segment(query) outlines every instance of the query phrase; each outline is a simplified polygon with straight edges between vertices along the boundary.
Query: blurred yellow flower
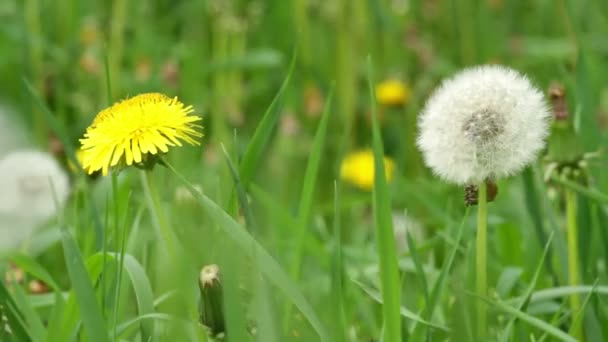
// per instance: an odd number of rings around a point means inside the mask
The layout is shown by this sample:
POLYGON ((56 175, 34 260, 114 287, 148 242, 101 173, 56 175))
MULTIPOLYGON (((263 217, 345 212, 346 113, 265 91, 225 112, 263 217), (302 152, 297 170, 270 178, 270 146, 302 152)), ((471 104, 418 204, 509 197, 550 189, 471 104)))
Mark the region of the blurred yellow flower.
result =
MULTIPOLYGON (((364 190, 369 190, 373 189, 374 181, 374 158, 373 151, 369 149, 351 152, 342 160, 340 171, 340 177, 342 180, 352 184, 364 190)), ((390 182, 393 178, 395 170, 395 164, 393 160, 387 157, 384 157, 384 163, 386 179, 390 182)))
POLYGON ((145 93, 119 102, 101 111, 95 118, 80 141, 83 152, 82 165, 85 171, 90 174, 101 169, 106 176, 110 167, 145 163, 149 157, 162 153, 168 152, 169 146, 181 146, 183 141, 193 145, 199 145, 195 138, 203 136, 198 130, 201 126, 195 123, 201 120, 199 116, 188 115, 194 111, 192 106, 186 106, 175 97, 171 98, 159 93, 145 93))
POLYGON ((387 80, 382 82, 376 86, 376 98, 378 102, 383 105, 403 105, 409 100, 411 91, 407 84, 395 79, 387 80))

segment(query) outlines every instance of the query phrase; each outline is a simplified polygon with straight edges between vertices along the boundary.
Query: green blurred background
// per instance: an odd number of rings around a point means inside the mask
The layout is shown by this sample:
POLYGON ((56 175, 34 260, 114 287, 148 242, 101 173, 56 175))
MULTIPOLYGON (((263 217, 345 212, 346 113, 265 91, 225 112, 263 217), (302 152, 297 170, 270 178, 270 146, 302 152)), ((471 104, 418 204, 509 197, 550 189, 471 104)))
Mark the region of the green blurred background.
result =
MULTIPOLYGON (((334 182, 339 178, 340 160, 352 151, 371 146, 371 118, 366 63, 370 55, 377 84, 394 79, 406 90, 401 102, 377 104, 386 154, 396 161, 395 178, 390 184, 395 215, 414 236, 425 275, 421 276, 407 247, 399 249, 404 305, 414 312, 422 311, 424 300, 420 277, 433 284, 453 246, 455 232, 464 212, 463 191, 431 176, 415 146, 417 114, 438 81, 469 65, 500 63, 525 73, 544 91, 553 83, 565 88, 567 108, 581 152, 605 151, 608 141, 608 2, 603 0, 425 0, 296 0, 240 1, 234 0, 178 1, 1 0, 0 5, 0 102, 26 129, 28 145, 50 151, 66 164, 64 140, 78 148, 78 140, 97 112, 113 102, 143 92, 159 92, 178 97, 203 117, 205 136, 200 147, 181 148, 169 156, 174 165, 228 211, 233 185, 221 146, 237 162, 285 78, 291 77, 277 108, 280 113, 250 193, 259 231, 253 233, 283 266, 290 264, 294 246, 300 243, 291 231, 316 128, 332 88, 330 122, 314 199, 312 220, 304 244, 301 276, 294 279, 328 327, 341 330, 353 340, 364 341, 378 336, 382 323, 378 306, 352 279, 376 288, 378 281, 370 192, 342 183, 339 212, 333 210, 334 182), (333 311, 333 219, 341 217, 345 274, 344 302, 346 322, 340 329, 333 311), (33 98, 39 97, 68 132, 59 137, 33 98)), ((499 195, 490 210, 490 282, 502 299, 522 295, 535 270, 547 235, 555 231, 552 257, 537 283, 537 288, 563 285, 566 278, 562 204, 557 186, 542 182, 544 163, 539 162, 522 176, 499 182, 499 195)), ((149 224, 136 174, 127 171, 119 181, 119 196, 111 200, 109 179, 88 179, 74 174, 75 194, 66 215, 85 257, 98 250, 99 232, 89 225, 91 206, 110 222, 122 212, 129 227, 126 251, 136 257, 148 271, 155 294, 170 286, 162 262, 155 259, 156 237, 145 229, 149 224), (90 190, 96 193, 94 201, 84 194, 90 190), (113 211, 115 201, 123 209, 113 211)), ((195 269, 222 259, 231 245, 206 217, 176 195, 179 182, 163 169, 155 174, 172 220, 195 269)), ((605 206, 581 197, 580 216, 581 266, 584 284, 607 283, 608 237, 605 206)), ((464 239, 443 297, 433 320, 455 328, 454 340, 467 340, 468 311, 460 312, 459 304, 475 301, 464 294, 470 277, 475 226, 468 217, 464 239)), ((584 324, 590 341, 608 339, 608 312, 602 298, 593 295, 584 324)), ((38 261, 65 286, 69 287, 59 244, 39 252, 38 261)), ((589 162, 589 186, 605 193, 608 189, 607 158, 603 155, 589 162)), ((315 340, 312 330, 297 316, 278 328, 289 339, 315 340)), ((562 302, 541 302, 533 313, 559 327, 562 302)), ((128 318, 136 304, 127 296, 118 317, 128 318)), ((539 331, 520 324, 513 340, 539 331)), ((275 310, 282 313, 284 298, 276 298, 275 310)), ((506 319, 495 315, 494 325, 503 327, 506 319)), ((246 262, 236 257, 239 270, 247 269, 246 262)), ((109 237, 117 248, 120 234, 109 237)), ((440 341, 447 335, 433 330, 440 341)), ((406 245, 402 234, 397 244, 406 245)))

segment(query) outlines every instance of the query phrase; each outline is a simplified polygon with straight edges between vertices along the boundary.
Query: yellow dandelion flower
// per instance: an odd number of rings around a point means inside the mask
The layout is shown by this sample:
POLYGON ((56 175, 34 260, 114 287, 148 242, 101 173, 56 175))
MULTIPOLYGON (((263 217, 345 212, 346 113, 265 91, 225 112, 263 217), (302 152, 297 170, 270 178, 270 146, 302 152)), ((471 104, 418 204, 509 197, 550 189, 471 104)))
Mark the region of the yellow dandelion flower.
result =
POLYGON ((398 80, 392 79, 394 80, 387 80, 382 82, 376 86, 376 96, 378 103, 389 106, 394 105, 403 105, 409 100, 411 91, 408 85, 398 80))
MULTIPOLYGON (((341 164, 340 175, 341 179, 358 187, 364 190, 369 190, 373 189, 374 181, 374 157, 373 152, 369 149, 352 152, 344 158, 341 164)), ((395 170, 395 162, 390 158, 384 157, 384 163, 386 179, 390 182, 393 178, 395 170)))
POLYGON ((101 169, 105 176, 111 167, 136 164, 140 165, 148 161, 151 156, 168 152, 170 146, 182 146, 182 141, 194 145, 199 145, 195 139, 203 135, 197 130, 200 126, 196 122, 202 118, 189 114, 194 111, 192 106, 186 106, 175 97, 171 98, 159 93, 145 93, 119 102, 99 112, 80 141, 83 152, 82 165, 85 171, 90 174, 101 169))

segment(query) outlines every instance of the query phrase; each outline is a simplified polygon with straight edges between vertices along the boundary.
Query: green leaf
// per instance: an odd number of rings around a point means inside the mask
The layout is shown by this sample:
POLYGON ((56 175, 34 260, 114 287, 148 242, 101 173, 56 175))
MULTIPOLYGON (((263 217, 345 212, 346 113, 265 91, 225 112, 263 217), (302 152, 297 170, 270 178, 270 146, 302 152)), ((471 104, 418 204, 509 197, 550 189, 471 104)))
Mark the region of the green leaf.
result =
POLYGON ((379 258, 383 307, 384 331, 384 340, 394 342, 401 341, 400 286, 398 263, 396 252, 396 246, 392 224, 391 200, 386 178, 384 162, 384 152, 377 112, 375 97, 373 71, 371 57, 368 57, 368 82, 373 124, 374 177, 373 199, 376 230, 377 251, 379 258))

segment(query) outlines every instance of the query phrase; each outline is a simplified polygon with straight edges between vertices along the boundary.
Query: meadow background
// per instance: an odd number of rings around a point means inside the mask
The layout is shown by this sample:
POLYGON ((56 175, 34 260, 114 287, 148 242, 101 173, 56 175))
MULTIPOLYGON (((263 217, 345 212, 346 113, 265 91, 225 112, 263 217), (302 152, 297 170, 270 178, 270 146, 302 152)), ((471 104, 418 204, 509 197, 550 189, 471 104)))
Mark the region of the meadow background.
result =
MULTIPOLYGON (((223 296, 203 291, 202 297, 223 302, 223 318, 229 341, 379 341, 383 330, 379 260, 394 242, 400 279, 388 285, 400 298, 401 320, 403 341, 474 341, 476 302, 489 300, 488 340, 514 341, 569 340, 565 333, 587 341, 608 341, 608 274, 608 160, 605 153, 608 140, 608 2, 601 0, 462 0, 322 0, 258 1, 216 0, 169 1, 1 0, 0 5, 0 99, 3 116, 24 127, 25 137, 11 148, 33 147, 53 154, 71 176, 71 199, 16 252, 1 253, 0 269, 6 276, 0 287, 0 341, 178 341, 222 339, 214 335, 224 329, 215 314, 213 331, 200 325, 201 297, 198 274, 204 265, 219 264, 223 296), (465 208, 464 190, 431 176, 415 146, 417 114, 440 80, 467 66, 496 62, 522 71, 543 90, 556 83, 564 86, 566 107, 573 129, 569 139, 555 134, 544 157, 520 175, 498 182, 499 194, 489 206, 489 299, 474 295, 475 207, 465 208), (73 166, 79 139, 97 112, 114 102, 144 92, 162 92, 190 104, 203 119, 204 135, 200 146, 175 149, 166 158, 186 182, 166 167, 157 166, 152 173, 156 197, 135 167, 109 176, 88 176, 73 166), (374 112, 377 116, 385 155, 395 161, 395 171, 388 184, 373 192, 339 178, 341 161, 352 152, 372 147, 374 112), (565 188, 577 195, 578 258, 582 288, 568 283, 565 188), (545 180, 544 174, 551 161, 575 167, 586 151, 601 153, 586 163, 586 176, 566 184, 545 180), (372 101, 376 84, 395 79, 406 90, 394 104, 372 101), (157 227, 164 220, 179 239, 179 253, 170 257, 157 227), (580 296, 582 309, 573 313, 567 299, 574 293, 580 296), (563 150, 576 151, 565 159, 559 158, 563 150), (32 281, 44 282, 43 288, 31 287, 32 281)), ((360 174, 374 170, 361 166, 360 174)))

